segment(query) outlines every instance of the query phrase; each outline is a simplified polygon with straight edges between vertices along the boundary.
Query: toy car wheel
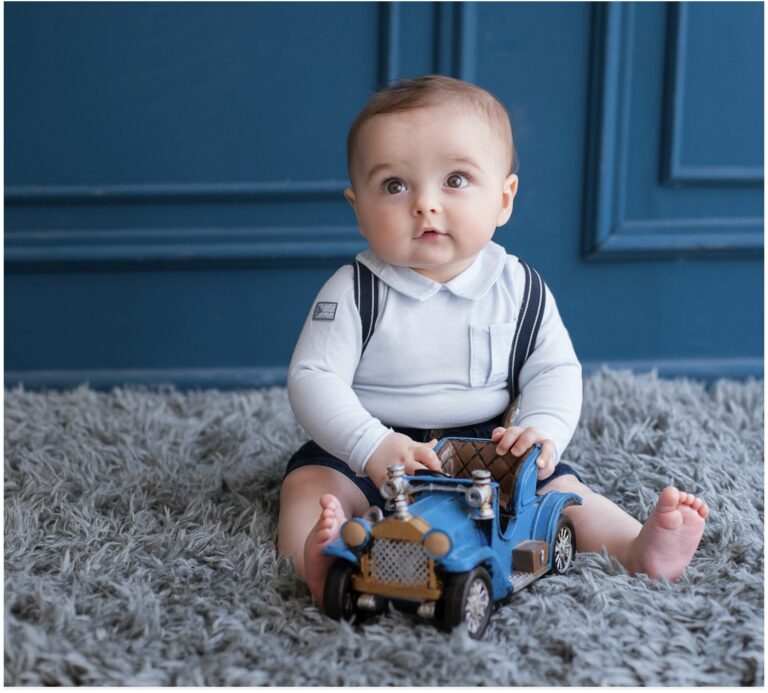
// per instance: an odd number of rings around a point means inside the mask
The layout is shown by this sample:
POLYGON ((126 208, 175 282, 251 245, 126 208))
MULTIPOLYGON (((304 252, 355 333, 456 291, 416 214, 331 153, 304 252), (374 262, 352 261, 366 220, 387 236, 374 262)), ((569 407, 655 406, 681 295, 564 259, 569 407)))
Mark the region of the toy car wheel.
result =
POLYGON ((449 631, 462 623, 466 623, 469 635, 476 640, 482 637, 488 624, 493 608, 493 601, 490 575, 484 567, 478 567, 470 571, 452 576, 448 582, 445 592, 443 610, 443 624, 449 631))
POLYGON ((355 601, 355 593, 352 587, 352 576, 356 571, 356 566, 341 558, 337 558, 331 566, 327 574, 323 594, 323 610, 326 615, 337 620, 350 620, 356 614, 355 601))
POLYGON ((570 570, 576 552, 575 547, 576 544, 574 528, 570 520, 561 515, 555 534, 552 550, 552 572, 556 574, 564 574, 570 570))

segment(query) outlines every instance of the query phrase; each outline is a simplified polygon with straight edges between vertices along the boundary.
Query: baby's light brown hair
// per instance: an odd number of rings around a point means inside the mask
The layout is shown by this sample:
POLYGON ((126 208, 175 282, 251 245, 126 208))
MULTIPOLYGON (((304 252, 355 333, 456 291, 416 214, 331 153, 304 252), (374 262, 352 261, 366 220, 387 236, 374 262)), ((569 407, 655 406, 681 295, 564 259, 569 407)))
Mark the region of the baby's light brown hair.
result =
POLYGON ((347 144, 347 163, 351 179, 351 164, 359 131, 363 124, 377 115, 408 111, 449 102, 459 103, 479 112, 498 133, 502 144, 508 151, 509 173, 517 173, 518 161, 509 116, 506 108, 494 95, 482 88, 465 81, 440 75, 428 75, 417 78, 402 80, 375 93, 353 122, 348 133, 347 144))

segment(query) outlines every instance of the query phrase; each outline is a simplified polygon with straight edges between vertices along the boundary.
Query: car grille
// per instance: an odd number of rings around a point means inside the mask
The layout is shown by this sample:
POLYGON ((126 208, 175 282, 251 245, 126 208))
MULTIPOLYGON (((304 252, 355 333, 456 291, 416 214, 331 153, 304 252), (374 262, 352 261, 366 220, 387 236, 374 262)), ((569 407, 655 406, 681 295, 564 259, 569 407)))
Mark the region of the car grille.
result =
POLYGON ((410 585, 421 585, 427 583, 429 577, 428 558, 420 544, 404 541, 381 539, 375 539, 371 551, 371 578, 377 582, 410 585))

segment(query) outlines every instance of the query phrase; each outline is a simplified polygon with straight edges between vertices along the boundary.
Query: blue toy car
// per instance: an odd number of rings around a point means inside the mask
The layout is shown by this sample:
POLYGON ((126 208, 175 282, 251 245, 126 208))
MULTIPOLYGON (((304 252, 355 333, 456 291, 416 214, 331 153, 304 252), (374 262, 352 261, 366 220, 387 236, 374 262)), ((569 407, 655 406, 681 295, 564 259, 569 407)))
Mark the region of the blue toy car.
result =
POLYGON ((352 518, 342 526, 339 538, 325 549, 324 553, 336 557, 325 580, 323 607, 326 614, 339 620, 383 610, 388 602, 436 622, 449 630, 465 622, 472 638, 481 638, 488 624, 494 603, 517 591, 548 572, 565 573, 570 569, 575 553, 575 534, 572 524, 562 512, 566 506, 583 502, 577 494, 554 492, 536 494, 537 468, 536 461, 542 446, 535 445, 521 457, 496 454, 496 444, 485 438, 442 438, 435 449, 444 471, 419 470, 416 476, 405 476, 402 465, 392 465, 379 491, 387 501, 387 515, 374 505, 361 518, 352 518))

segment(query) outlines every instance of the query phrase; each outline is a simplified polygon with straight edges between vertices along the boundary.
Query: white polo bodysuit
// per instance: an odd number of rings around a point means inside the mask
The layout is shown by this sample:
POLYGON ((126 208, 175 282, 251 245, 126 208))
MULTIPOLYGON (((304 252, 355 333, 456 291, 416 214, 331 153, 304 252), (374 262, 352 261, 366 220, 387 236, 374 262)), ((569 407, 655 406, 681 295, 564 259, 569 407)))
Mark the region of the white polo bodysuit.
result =
MULTIPOLYGON (((464 426, 488 420, 506 410, 510 397, 507 385, 509 357, 524 288, 524 271, 518 259, 491 241, 466 270, 444 285, 407 268, 387 264, 369 249, 356 257, 380 280, 379 312, 373 336, 362 354, 361 320, 354 299, 353 266, 342 266, 321 289, 301 332, 288 372, 288 395, 295 416, 314 441, 330 454, 346 462, 359 475, 363 475, 367 461, 393 426, 425 429, 464 426)), ((521 399, 514 426, 533 426, 554 442, 556 463, 571 439, 579 418, 582 400, 581 368, 551 293, 547 287, 545 309, 534 350, 520 372, 521 399)))

